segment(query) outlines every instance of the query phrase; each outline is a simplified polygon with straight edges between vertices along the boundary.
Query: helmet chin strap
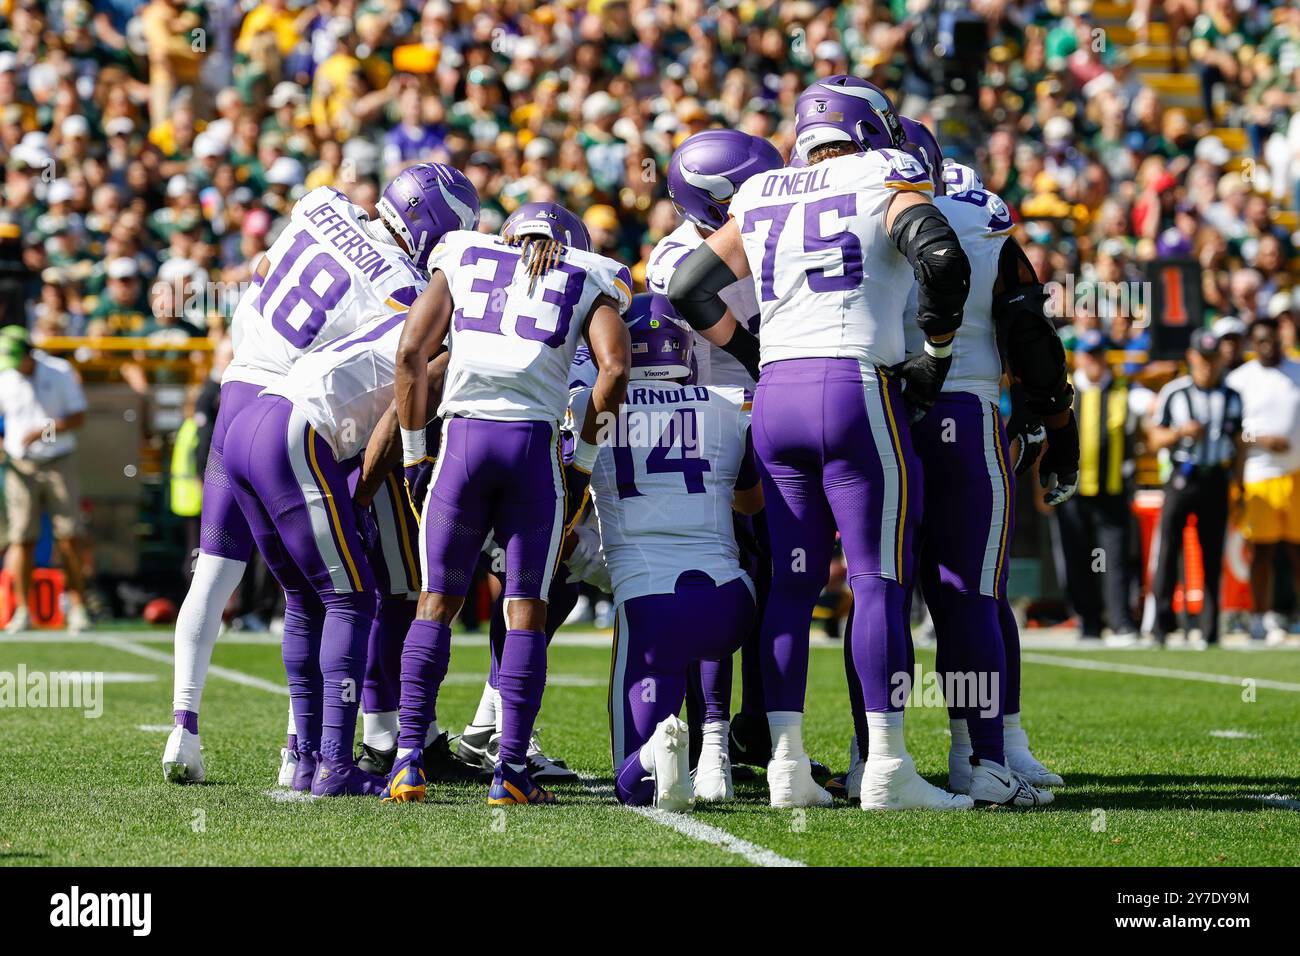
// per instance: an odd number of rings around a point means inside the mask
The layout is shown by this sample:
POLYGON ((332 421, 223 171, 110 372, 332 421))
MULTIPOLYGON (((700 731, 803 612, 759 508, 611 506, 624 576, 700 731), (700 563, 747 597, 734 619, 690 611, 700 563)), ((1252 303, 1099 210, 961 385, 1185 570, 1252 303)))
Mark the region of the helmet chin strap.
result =
POLYGON ((409 255, 413 252, 407 247, 407 243, 381 218, 376 218, 365 221, 365 226, 369 234, 378 241, 390 244, 395 244, 409 255))

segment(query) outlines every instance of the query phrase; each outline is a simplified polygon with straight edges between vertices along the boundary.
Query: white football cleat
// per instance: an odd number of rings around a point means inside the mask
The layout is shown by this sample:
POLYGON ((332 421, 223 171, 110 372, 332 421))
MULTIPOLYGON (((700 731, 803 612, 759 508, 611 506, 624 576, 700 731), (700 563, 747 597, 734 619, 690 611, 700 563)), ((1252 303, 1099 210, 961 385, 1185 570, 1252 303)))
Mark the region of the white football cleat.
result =
POLYGON ((281 762, 277 779, 277 786, 284 788, 291 788, 293 784, 295 773, 298 766, 299 758, 298 754, 285 748, 281 748, 281 762))
POLYGON ((653 766, 651 773, 654 786, 654 807, 674 812, 688 812, 693 808, 695 801, 689 766, 689 732, 687 724, 675 716, 669 716, 658 724, 650 741, 653 766))
POLYGON ((864 769, 861 787, 861 807, 865 810, 931 809, 936 810, 967 810, 975 806, 971 797, 951 793, 928 783, 919 774, 910 755, 899 758, 868 757, 864 769))
POLYGON ((713 741, 706 739, 702 747, 694 775, 694 792, 697 799, 703 802, 719 802, 734 799, 734 792, 731 765, 726 746, 727 736, 723 735, 721 739, 723 746, 719 747, 713 741))
MULTIPOLYGON (((1027 735, 1022 727, 1004 729, 1004 754, 1006 763, 1010 769, 1023 777, 1030 786, 1037 788, 1063 786, 1064 782, 1062 777, 1045 767, 1031 752, 1027 735)), ((969 763, 967 773, 969 779, 969 763)))
POLYGON ((811 772, 811 761, 805 752, 796 758, 773 756, 766 768, 770 794, 770 805, 779 808, 812 807, 827 807, 833 805, 833 797, 829 792, 816 783, 811 772))
POLYGON ((191 733, 182 726, 178 725, 172 729, 166 744, 162 761, 165 780, 175 783, 193 783, 202 782, 205 778, 204 767, 199 736, 191 733))
POLYGON ((984 760, 973 764, 970 782, 970 796, 977 806, 1000 806, 1016 808, 1024 808, 1047 805, 1053 802, 1054 796, 1051 791, 1034 788, 1021 776, 1006 766, 984 760))
POLYGON ((20 633, 31 629, 31 619, 28 609, 24 606, 14 608, 10 621, 6 624, 4 629, 6 633, 20 633))

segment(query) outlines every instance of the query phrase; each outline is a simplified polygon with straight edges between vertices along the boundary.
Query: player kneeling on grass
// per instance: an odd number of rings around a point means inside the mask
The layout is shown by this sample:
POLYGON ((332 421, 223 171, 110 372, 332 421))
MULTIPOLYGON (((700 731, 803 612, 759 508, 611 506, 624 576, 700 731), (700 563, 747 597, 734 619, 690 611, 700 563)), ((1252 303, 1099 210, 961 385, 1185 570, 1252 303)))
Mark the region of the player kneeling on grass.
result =
MULTIPOLYGON (((705 715, 704 742, 694 783, 689 772, 687 726, 679 717, 691 662, 729 658, 753 625, 755 603, 753 583, 741 568, 732 519, 732 506, 749 515, 761 509, 762 498, 749 439, 749 404, 743 388, 687 385, 692 336, 669 318, 645 315, 632 324, 632 380, 615 433, 599 449, 591 475, 591 487, 617 606, 610 701, 616 796, 625 804, 689 811, 697 799, 712 801, 733 797, 725 727, 729 700, 705 715)), ((591 389, 575 391, 570 408, 575 421, 584 420, 591 402, 591 389)))
POLYGON ((554 798, 534 782, 527 766, 527 749, 545 686, 547 594, 559 563, 565 532, 565 479, 561 463, 560 426, 568 401, 568 376, 580 337, 586 337, 599 370, 588 417, 581 424, 574 462, 585 464, 595 457, 596 415, 616 412, 623 399, 629 358, 628 335, 621 316, 631 302, 629 269, 590 250, 590 238, 580 218, 555 203, 525 203, 505 221, 499 238, 466 231, 448 233, 430 258, 431 283, 412 308, 399 348, 396 399, 406 466, 417 467, 425 458, 427 360, 450 334, 450 359, 439 415, 443 420, 441 445, 421 516, 421 566, 424 592, 403 649, 398 756, 383 797, 392 801, 424 800, 426 779, 422 753, 450 656, 451 622, 462 606, 481 547, 490 531, 504 550, 507 631, 497 673, 502 702, 502 731, 489 804, 553 803, 554 798))

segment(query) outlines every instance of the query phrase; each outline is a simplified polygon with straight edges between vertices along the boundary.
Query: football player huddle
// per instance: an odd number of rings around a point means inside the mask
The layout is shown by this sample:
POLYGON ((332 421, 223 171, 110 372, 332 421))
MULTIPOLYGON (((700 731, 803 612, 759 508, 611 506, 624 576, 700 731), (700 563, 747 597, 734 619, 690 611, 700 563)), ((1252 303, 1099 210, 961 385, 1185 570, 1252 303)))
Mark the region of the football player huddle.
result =
POLYGON ((861 78, 819 79, 797 99, 796 148, 788 166, 769 142, 735 130, 708 130, 685 139, 668 164, 668 192, 684 219, 649 255, 645 295, 632 296, 629 267, 594 252, 582 219, 555 203, 524 203, 491 236, 476 231, 480 200, 461 171, 427 162, 404 170, 385 188, 375 221, 333 188, 314 189, 299 201, 234 314, 235 359, 225 373, 204 488, 201 550, 176 629, 175 725, 163 756, 164 777, 177 783, 204 779, 197 713, 223 610, 256 546, 287 596, 282 651, 292 700, 279 784, 320 797, 351 795, 420 802, 436 780, 483 778, 491 805, 555 802, 548 781, 576 775, 540 749, 534 730, 546 683, 547 645, 587 582, 612 593, 616 610, 608 707, 615 792, 622 803, 678 811, 734 797, 732 761, 765 767, 773 807, 827 806, 837 793, 870 809, 1042 806, 1063 781, 1035 759, 1020 721, 1018 631, 1005 594, 1015 477, 1037 461, 1048 505, 1074 494, 1079 452, 1063 349, 1044 308, 1045 293, 1015 238, 1007 206, 967 167, 944 162, 936 139, 861 78), (848 773, 836 779, 806 755, 802 735, 810 624, 839 537, 855 606, 844 647, 853 735, 848 773), (986 675, 992 701, 951 692, 948 789, 926 783, 906 750, 902 718, 914 667, 909 606, 918 583, 936 624, 938 673, 959 690, 964 675, 986 675), (489 681, 454 753, 436 712, 457 618, 481 561, 490 564, 493 611, 489 681), (1005 426, 997 410, 1003 374, 1017 384, 1013 417, 1005 426), (730 714, 735 653, 739 650, 742 706, 730 714), (352 752, 359 710, 363 724, 360 754, 352 752))

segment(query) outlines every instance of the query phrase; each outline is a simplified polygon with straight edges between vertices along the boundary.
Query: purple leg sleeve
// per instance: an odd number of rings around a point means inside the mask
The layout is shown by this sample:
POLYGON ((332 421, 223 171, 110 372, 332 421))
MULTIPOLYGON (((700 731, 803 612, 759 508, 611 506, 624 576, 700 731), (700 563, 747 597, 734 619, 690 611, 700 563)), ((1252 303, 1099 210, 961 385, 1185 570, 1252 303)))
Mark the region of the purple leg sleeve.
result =
POLYGON ((520 764, 525 762, 528 745, 541 704, 546 679, 547 640, 543 631, 508 630, 502 653, 498 678, 502 710, 502 731, 500 745, 500 759, 503 763, 520 764))
POLYGON ((447 673, 450 658, 451 632, 448 625, 426 620, 415 620, 409 629, 403 649, 401 663, 400 723, 399 748, 423 749, 428 728, 435 715, 438 690, 447 673))
POLYGON ((400 596, 382 596, 379 601, 379 609, 370 629, 368 641, 367 662, 363 700, 363 712, 368 713, 392 712, 398 709, 403 641, 414 619, 417 602, 400 596))
POLYGON ((615 776, 615 789, 617 797, 623 804, 633 806, 649 806, 653 801, 654 792, 652 776, 642 768, 638 750, 630 753, 617 770, 615 776))
POLYGON ((349 592, 320 595, 325 608, 325 616, 321 639, 320 666, 324 688, 324 708, 321 749, 322 755, 331 762, 350 762, 362 687, 365 675, 367 639, 375 612, 375 597, 372 591, 349 592))

